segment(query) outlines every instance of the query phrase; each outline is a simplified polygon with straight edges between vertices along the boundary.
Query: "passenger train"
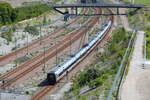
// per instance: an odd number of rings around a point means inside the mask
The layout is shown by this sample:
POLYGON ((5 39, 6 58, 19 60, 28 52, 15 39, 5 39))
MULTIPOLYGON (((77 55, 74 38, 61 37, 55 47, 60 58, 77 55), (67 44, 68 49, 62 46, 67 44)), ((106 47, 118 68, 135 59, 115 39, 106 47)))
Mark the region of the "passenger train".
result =
POLYGON ((89 43, 79 50, 79 52, 77 53, 72 57, 64 63, 60 65, 59 65, 51 70, 48 74, 47 72, 47 79, 50 85, 54 85, 55 84, 70 71, 75 67, 76 63, 83 55, 87 53, 87 51, 89 51, 99 40, 103 39, 103 38, 107 32, 110 28, 112 24, 112 23, 113 22, 109 21, 104 25, 103 25, 100 31, 89 43))

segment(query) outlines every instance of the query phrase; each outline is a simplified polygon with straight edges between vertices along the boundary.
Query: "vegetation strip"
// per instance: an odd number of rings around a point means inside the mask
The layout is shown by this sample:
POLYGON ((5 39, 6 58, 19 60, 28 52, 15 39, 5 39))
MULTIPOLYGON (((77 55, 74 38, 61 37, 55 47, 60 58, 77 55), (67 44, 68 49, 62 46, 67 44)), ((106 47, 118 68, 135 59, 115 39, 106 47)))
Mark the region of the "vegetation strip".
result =
POLYGON ((150 59, 150 28, 149 26, 146 30, 146 57, 149 61, 150 59))
MULTIPOLYGON (((137 4, 150 5, 150 1, 148 0, 134 0, 134 3, 137 4)), ((121 1, 127 2, 131 2, 131 0, 123 0, 121 1)))

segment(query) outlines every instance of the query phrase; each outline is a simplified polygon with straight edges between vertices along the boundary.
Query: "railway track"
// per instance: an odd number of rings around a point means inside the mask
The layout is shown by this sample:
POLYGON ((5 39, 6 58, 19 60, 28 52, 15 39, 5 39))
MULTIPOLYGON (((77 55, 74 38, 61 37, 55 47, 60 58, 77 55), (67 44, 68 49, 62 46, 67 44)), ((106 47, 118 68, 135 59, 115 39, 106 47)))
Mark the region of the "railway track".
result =
MULTIPOLYGON (((44 87, 34 95, 31 99, 32 100, 45 100, 44 97, 51 92, 52 92, 53 89, 57 88, 57 84, 53 86, 50 86, 44 87)), ((90 49, 91 50, 87 52, 80 60, 80 61, 77 62, 76 66, 77 66, 90 54, 95 50, 97 46, 102 44, 103 46, 103 42, 108 40, 110 38, 110 34, 107 34, 111 32, 111 27, 107 32, 107 33, 101 41, 98 41, 94 47, 90 49)), ((113 24, 114 22, 114 17, 113 15, 110 19, 112 22, 113 24)), ((76 67, 73 69, 72 70, 72 71, 70 71, 68 75, 72 73, 71 72, 74 70, 75 70, 79 69, 76 67)), ((113 13, 109 8, 108 10, 112 13, 113 13)), ((60 81, 64 80, 64 77, 60 80, 60 81)))
MULTIPOLYGON (((54 42, 54 40, 50 40, 49 38, 51 38, 55 37, 65 30, 66 29, 60 28, 62 29, 59 29, 54 32, 52 32, 52 33, 45 36, 40 39, 33 42, 29 44, 28 45, 28 46, 22 48, 17 50, 2 57, 0 57, 0 66, 2 66, 9 63, 14 60, 16 59, 16 54, 18 58, 19 57, 23 56, 27 54, 27 52, 29 53, 37 50, 43 47, 44 44, 45 46, 52 42, 54 42), (40 43, 42 42, 40 41, 46 41, 44 42, 40 43)), ((77 18, 67 23, 69 25, 73 24, 73 23, 77 22, 83 18, 81 17, 79 18, 77 18)), ((84 9, 82 13, 87 13, 89 9, 84 9)))
MULTIPOLYGON (((41 56, 42 58, 42 54, 39 54, 39 55, 32 58, 32 60, 28 61, 25 63, 19 66, 13 70, 8 72, 3 75, 0 76, 0 80, 4 80, 2 79, 7 78, 12 74, 14 74, 19 70, 24 68, 22 67, 28 66, 28 65, 33 63, 34 60, 37 60, 38 61, 41 56)), ((74 21, 78 21, 77 22, 81 20, 81 17, 80 19, 77 20, 76 18, 74 21)), ((47 50, 46 52, 48 52, 52 50, 54 49, 50 49, 49 51, 47 50)), ((87 10, 85 11, 83 12, 86 13, 89 11, 87 10)), ((69 38, 65 39, 65 42, 67 39, 69 38)), ((56 47, 55 45, 53 48, 56 47)), ((46 36, 45 38, 47 38, 46 36)), ((61 39, 63 39, 62 37, 61 39)), ((44 45, 43 43, 42 45, 44 45)), ((34 48, 33 46, 32 48, 34 48)), ((62 30, 62 29, 61 28, 61 30, 62 30)), ((34 44, 34 43, 33 42, 33 44, 34 44)), ((47 54, 48 53, 46 53, 46 54, 47 54)))
MULTIPOLYGON (((9 78, 11 80, 7 82, 2 86, 0 86, 1 90, 3 88, 5 88, 11 85, 16 82, 16 81, 20 79, 26 75, 42 65, 44 61, 47 61, 56 55, 57 54, 55 53, 60 52, 70 45, 70 41, 66 41, 69 40, 70 37, 74 37, 73 38, 71 45, 73 43, 83 35, 83 33, 87 32, 87 30, 85 29, 79 29, 67 35, 66 37, 61 44, 57 45, 56 45, 53 47, 48 49, 46 52, 47 57, 44 58, 43 55, 43 53, 37 56, 36 59, 34 59, 34 61, 36 61, 37 62, 33 64, 33 60, 32 59, 31 61, 27 63, 22 67, 26 67, 27 68, 23 69, 21 66, 17 69, 7 73, 0 77, 1 80, 5 78, 9 78), (59 47, 57 52, 55 50, 56 47, 59 47), (15 72, 19 72, 17 71, 21 70, 18 74, 15 72), (81 34, 76 34, 76 33, 80 33, 81 34), (27 67, 25 66, 29 66, 27 67)), ((96 23, 96 19, 95 22, 92 21, 88 21, 84 24, 88 25, 89 23, 92 24, 96 23)))
MULTIPOLYGON (((52 91, 50 90, 54 90, 52 89, 57 88, 57 85, 53 85, 55 86, 50 86, 44 87, 30 99, 33 100, 42 100, 45 95, 50 92, 52 91)), ((92 18, 96 20, 93 20, 93 24, 95 22, 97 22, 97 18, 95 17, 92 18)), ((62 77, 62 79, 60 81, 64 79, 62 77)), ((90 25, 90 24, 89 23, 89 25, 90 25)))

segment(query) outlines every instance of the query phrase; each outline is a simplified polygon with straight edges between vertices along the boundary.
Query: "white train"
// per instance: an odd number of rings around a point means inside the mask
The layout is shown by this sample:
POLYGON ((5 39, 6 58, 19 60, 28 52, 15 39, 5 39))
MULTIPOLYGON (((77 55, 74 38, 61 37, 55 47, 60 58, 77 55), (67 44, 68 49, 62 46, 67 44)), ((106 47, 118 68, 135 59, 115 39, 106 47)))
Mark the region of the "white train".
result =
POLYGON ((103 25, 100 32, 98 32, 98 34, 93 38, 95 39, 93 39, 86 45, 82 48, 81 48, 79 52, 77 53, 72 57, 64 63, 60 65, 59 65, 51 70, 47 75, 47 79, 50 84, 53 85, 55 84, 63 77, 71 70, 75 67, 76 62, 85 54, 99 41, 102 39, 110 28, 112 24, 112 23, 113 22, 109 21, 104 25, 103 25))

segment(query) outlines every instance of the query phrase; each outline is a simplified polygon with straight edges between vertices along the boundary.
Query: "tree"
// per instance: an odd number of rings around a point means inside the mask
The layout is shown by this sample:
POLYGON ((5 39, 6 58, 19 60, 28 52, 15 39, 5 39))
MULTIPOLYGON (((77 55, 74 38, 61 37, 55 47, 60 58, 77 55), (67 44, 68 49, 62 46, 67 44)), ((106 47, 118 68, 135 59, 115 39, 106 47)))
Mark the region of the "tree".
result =
POLYGON ((11 16, 11 18, 12 22, 18 21, 17 20, 17 11, 15 10, 13 10, 11 16))
POLYGON ((11 23, 12 22, 11 17, 12 11, 13 13, 13 8, 9 5, 11 4, 6 3, 2 3, 4 2, 0 3, 0 15, 2 19, 2 23, 4 24, 11 23))

